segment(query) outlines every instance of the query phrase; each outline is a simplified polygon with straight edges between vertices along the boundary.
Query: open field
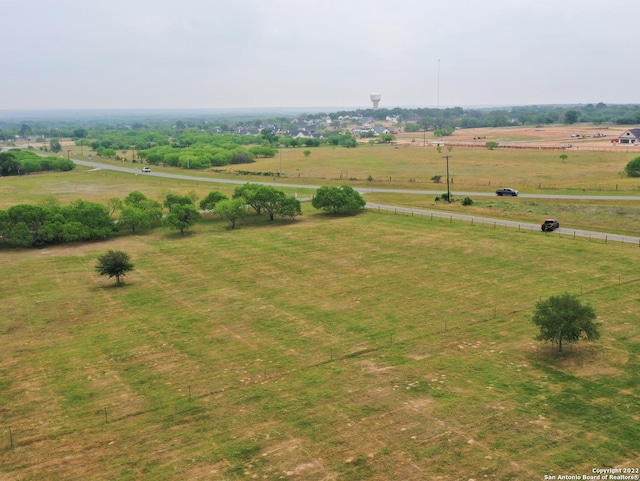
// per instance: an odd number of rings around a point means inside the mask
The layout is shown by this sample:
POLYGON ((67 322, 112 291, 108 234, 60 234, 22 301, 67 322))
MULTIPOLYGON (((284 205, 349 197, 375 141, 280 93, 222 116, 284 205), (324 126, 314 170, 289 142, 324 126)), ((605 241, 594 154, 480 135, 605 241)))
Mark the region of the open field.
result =
MULTIPOLYGON (((491 151, 483 148, 456 148, 439 152, 433 147, 408 146, 404 147, 364 145, 356 149, 332 148, 326 147, 313 149, 309 158, 305 158, 301 149, 282 149, 283 178, 277 181, 289 195, 308 196, 314 194, 312 189, 286 188, 287 184, 339 184, 347 182, 366 192, 368 187, 419 189, 446 192, 446 165, 442 155, 450 155, 451 191, 493 192, 497 186, 509 186, 529 194, 575 194, 640 195, 640 180, 619 175, 627 162, 637 155, 627 151, 613 152, 567 152, 568 157, 563 163, 557 151, 539 151, 503 149, 491 151), (443 176, 439 184, 429 180, 435 175, 443 176), (370 174, 373 178, 372 183, 366 180, 370 174)), ((558 217, 563 226, 579 229, 593 230, 636 236, 640 230, 640 208, 636 201, 591 200, 587 201, 472 197, 476 205, 436 203, 434 195, 411 195, 366 193, 364 197, 372 202, 449 211, 537 223, 546 217, 558 217)), ((104 203, 111 197, 123 198, 134 189, 154 198, 161 198, 168 190, 183 193, 194 191, 200 198, 216 188, 230 196, 234 186, 204 182, 175 181, 142 175, 134 176, 99 170, 87 171, 78 166, 77 172, 66 174, 51 174, 0 180, 0 209, 19 202, 38 201, 51 194, 65 202, 87 196, 104 203)), ((228 177, 249 182, 274 181, 271 177, 237 175, 233 173, 238 166, 230 166, 227 174, 158 167, 153 167, 155 171, 206 177, 228 177)), ((254 171, 278 171, 280 160, 278 155, 275 159, 263 159, 242 168, 254 171)), ((109 164, 116 161, 100 160, 109 164)), ((132 167, 141 165, 124 163, 132 167)))
POLYGON ((161 229, 146 235, 117 238, 107 242, 33 250, 1 251, 4 269, 0 285, 4 305, 0 315, 0 477, 4 480, 151 479, 458 480, 462 479, 541 480, 545 474, 590 474, 593 467, 639 466, 640 334, 638 299, 640 248, 510 230, 501 231, 466 224, 365 212, 357 216, 336 218, 308 212, 297 222, 251 220, 253 225, 230 231, 221 221, 207 221, 186 238, 161 229), (560 357, 551 346, 534 341, 535 330, 528 320, 536 300, 567 291, 593 305, 603 325, 603 338, 595 344, 579 344, 560 357), (136 266, 121 289, 92 272, 96 257, 111 248, 129 251, 136 266))
MULTIPOLYGON (((453 136, 435 139, 430 131, 422 140, 422 133, 400 134, 396 145, 369 145, 366 140, 356 149, 335 148, 326 146, 315 148, 284 148, 272 159, 258 159, 256 163, 225 167, 230 174, 243 170, 262 172, 283 172, 282 183, 338 183, 347 181, 354 185, 369 186, 369 175, 373 178, 373 185, 380 187, 397 187, 425 189, 439 187, 430 180, 433 176, 440 175, 446 180, 446 163, 443 155, 450 155, 450 175, 454 180, 453 188, 457 190, 492 191, 501 186, 509 186, 528 193, 541 192, 640 192, 640 180, 627 178, 620 174, 631 159, 640 155, 640 149, 611 146, 611 140, 627 129, 621 127, 581 125, 540 128, 463 129, 455 131, 453 136), (530 147, 534 149, 499 148, 491 151, 481 146, 488 140, 495 140, 508 145, 530 147), (534 150, 538 147, 560 146, 572 138, 572 132, 586 137, 571 140, 573 148, 558 150, 534 150), (591 135, 604 132, 608 137, 594 139, 591 135), (446 146, 438 151, 435 142, 444 142, 446 146), (464 143, 474 143, 481 147, 463 147, 464 143), (304 156, 305 149, 312 151, 309 157, 304 156), (559 156, 563 154, 567 155, 565 162, 559 156), (448 150, 448 143, 457 145, 448 150), (474 142, 474 137, 483 139, 474 142)), ((63 149, 67 155, 87 160, 88 150, 66 144, 63 149)), ((266 180, 261 176, 240 176, 250 181, 266 180)), ((162 168, 168 172, 185 173, 183 169, 162 168)), ((130 159, 132 153, 118 153, 130 159)), ((192 175, 200 175, 195 171, 188 171, 192 175)), ((219 175, 210 173, 202 175, 219 175)))

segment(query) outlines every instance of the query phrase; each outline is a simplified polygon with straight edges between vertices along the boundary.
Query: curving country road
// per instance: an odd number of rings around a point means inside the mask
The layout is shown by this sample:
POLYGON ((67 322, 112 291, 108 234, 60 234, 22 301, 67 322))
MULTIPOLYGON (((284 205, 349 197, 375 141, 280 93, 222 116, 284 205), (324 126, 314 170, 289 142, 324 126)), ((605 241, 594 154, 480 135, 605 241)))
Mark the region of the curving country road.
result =
MULTIPOLYGON (((450 213, 374 203, 367 202, 366 208, 422 216, 427 216, 460 220, 480 224, 487 224, 526 230, 540 230, 540 226, 535 224, 450 213)), ((247 184, 246 180, 223 179, 156 172, 142 174, 139 169, 114 165, 103 164, 98 162, 71 159, 74 163, 87 167, 164 178, 192 181, 229 184, 247 184)), ((560 234, 597 239, 607 242, 611 241, 636 244, 640 247, 640 237, 626 236, 616 234, 563 228, 562 227, 547 235, 560 234)), ((640 196, 611 196, 573 195, 533 194, 520 194, 519 197, 528 198, 579 199, 586 200, 631 200, 640 201, 640 196)), ((367 187, 358 189, 361 194, 372 193, 388 193, 411 194, 438 195, 442 193, 442 189, 436 190, 414 190, 367 187)), ((280 184, 276 182, 251 182, 259 184, 282 187, 317 189, 322 186, 303 184, 280 184)), ((463 196, 486 196, 495 197, 495 193, 477 192, 452 191, 452 195, 463 196)))

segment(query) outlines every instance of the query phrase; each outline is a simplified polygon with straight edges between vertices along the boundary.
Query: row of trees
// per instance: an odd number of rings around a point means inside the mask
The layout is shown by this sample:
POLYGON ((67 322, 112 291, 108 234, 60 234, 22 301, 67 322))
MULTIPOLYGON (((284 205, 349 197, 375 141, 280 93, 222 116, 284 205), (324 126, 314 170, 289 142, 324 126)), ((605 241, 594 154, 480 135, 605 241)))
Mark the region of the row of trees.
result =
POLYGON ((53 156, 45 157, 41 157, 31 151, 12 150, 0 153, 0 176, 8 176, 21 175, 38 172, 49 171, 69 171, 75 168, 75 164, 71 161, 67 159, 53 156))
POLYGON ((13 246, 36 247, 62 243, 94 240, 107 238, 115 232, 116 228, 107 208, 101 204, 78 200, 66 206, 62 206, 54 199, 49 199, 40 205, 21 204, 13 206, 6 210, 0 210, 0 242, 13 246))
MULTIPOLYGON (((108 238, 118 231, 136 233, 163 225, 184 235, 198 222, 203 219, 203 212, 216 214, 234 229, 239 221, 245 222, 251 210, 257 215, 267 215, 272 222, 276 216, 292 219, 302 214, 300 201, 271 186, 249 183, 236 187, 231 198, 218 191, 212 191, 196 206, 197 197, 193 194, 181 195, 168 192, 162 202, 149 198, 140 191, 131 192, 125 199, 113 198, 106 205, 78 200, 62 207, 56 199, 50 198, 38 205, 20 204, 0 211, 0 243, 14 246, 37 247, 63 243, 95 240, 108 238)), ((319 188, 312 202, 313 207, 335 213, 353 212, 364 208, 365 202, 357 191, 346 185, 341 187, 332 186, 319 188)))

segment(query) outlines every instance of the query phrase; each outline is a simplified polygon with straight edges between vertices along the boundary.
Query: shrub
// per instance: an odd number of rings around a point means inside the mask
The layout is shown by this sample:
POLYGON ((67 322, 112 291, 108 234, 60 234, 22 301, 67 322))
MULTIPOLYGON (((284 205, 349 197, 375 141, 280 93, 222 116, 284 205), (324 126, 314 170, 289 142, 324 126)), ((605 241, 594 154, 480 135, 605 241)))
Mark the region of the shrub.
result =
POLYGON ((473 205, 473 200, 469 197, 468 196, 464 198, 462 202, 462 205, 466 206, 471 205, 473 205))
POLYGON ((625 169, 625 173, 630 177, 640 177, 640 156, 638 156, 630 161, 626 166, 625 169))

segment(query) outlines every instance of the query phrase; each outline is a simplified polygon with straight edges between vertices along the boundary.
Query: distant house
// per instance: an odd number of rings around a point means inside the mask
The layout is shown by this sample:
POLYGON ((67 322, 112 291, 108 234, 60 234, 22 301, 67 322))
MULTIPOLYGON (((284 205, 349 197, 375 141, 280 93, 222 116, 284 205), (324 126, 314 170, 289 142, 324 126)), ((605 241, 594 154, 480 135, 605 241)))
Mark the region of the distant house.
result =
POLYGON ((618 139, 619 145, 640 145, 640 128, 635 128, 633 129, 629 129, 622 134, 618 139))

